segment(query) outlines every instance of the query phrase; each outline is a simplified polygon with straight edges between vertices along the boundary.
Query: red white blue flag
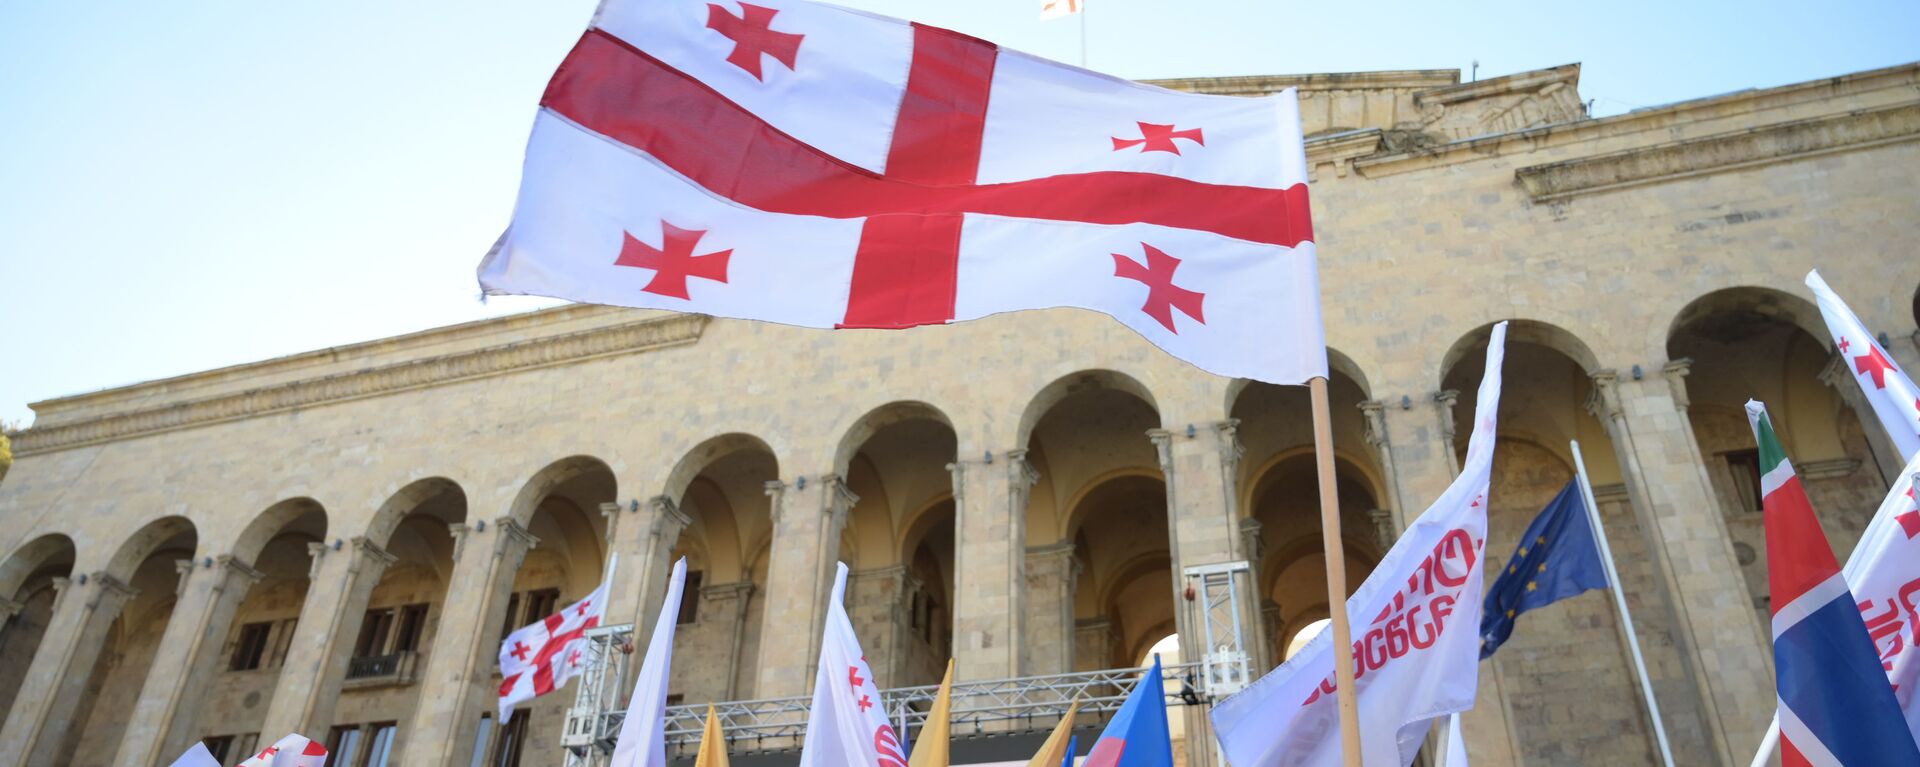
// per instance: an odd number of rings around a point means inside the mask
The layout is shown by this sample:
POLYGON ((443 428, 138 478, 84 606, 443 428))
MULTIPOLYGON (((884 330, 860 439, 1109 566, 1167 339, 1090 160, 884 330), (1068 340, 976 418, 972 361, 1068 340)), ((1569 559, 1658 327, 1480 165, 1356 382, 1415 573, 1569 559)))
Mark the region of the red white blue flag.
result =
POLYGON ((1262 98, 1200 95, 1152 87, 1028 56, 956 32, 801 0, 609 0, 551 79, 535 119, 512 223, 477 274, 487 294, 527 294, 825 328, 906 328, 1031 309, 1074 307, 1109 314, 1169 353, 1213 373, 1297 385, 1326 371, 1299 108, 1293 91, 1262 98))
POLYGON ((1174 767, 1161 666, 1157 654, 1151 666, 1103 731, 1082 763, 1082 767, 1174 767))
POLYGON ((1805 492, 1774 431, 1763 404, 1750 400, 1745 407, 1758 445, 1765 522, 1783 766, 1920 764, 1920 757, 1857 606, 1805 492))

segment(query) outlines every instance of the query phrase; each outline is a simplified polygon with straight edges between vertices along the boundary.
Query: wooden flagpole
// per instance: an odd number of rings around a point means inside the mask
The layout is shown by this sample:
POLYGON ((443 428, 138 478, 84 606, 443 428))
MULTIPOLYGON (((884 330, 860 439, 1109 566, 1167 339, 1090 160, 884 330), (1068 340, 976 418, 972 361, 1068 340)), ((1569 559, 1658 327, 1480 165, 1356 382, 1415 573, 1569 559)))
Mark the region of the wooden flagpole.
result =
POLYGON ((1334 649, 1336 690, 1345 767, 1361 767, 1362 762, 1351 633, 1346 606, 1347 592, 1344 550, 1341 533, 1332 440, 1327 377, 1321 376, 1310 379, 1309 383, 1328 595, 1334 649))

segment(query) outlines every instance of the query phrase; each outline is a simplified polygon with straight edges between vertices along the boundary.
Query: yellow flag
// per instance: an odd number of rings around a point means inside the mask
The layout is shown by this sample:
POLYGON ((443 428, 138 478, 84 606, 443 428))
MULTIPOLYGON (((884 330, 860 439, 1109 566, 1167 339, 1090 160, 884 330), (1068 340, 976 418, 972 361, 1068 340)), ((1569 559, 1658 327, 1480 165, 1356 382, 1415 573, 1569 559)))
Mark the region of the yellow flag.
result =
POLYGON ((1071 704, 1069 709, 1028 765, 1028 767, 1059 767, 1067 755, 1079 701, 1077 697, 1071 704))
POLYGON ((726 745, 716 714, 714 706, 710 703, 702 738, 693 767, 729 767, 729 763, 726 745))
POLYGON ((12 455, 10 447, 10 441, 4 432, 0 430, 0 479, 4 479, 12 462, 12 455))
POLYGON ((913 746, 908 767, 949 767, 949 740, 951 693, 954 663, 950 658, 941 686, 925 724, 913 746))

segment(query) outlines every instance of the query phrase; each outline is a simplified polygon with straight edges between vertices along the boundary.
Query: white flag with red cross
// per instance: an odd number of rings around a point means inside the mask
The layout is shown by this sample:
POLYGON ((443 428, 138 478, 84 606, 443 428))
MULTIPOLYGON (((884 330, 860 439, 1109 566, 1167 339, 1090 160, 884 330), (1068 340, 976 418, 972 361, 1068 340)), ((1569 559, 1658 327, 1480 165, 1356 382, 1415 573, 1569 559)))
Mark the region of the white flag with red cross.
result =
POLYGON ((882 697, 844 607, 844 595, 848 570, 844 563, 837 563, 835 582, 830 594, 812 700, 799 767, 907 767, 908 759, 900 737, 889 723, 882 697))
POLYGON ((1886 430, 1904 462, 1920 455, 1920 387, 1892 361, 1885 350, 1849 307, 1827 284, 1817 271, 1808 272, 1805 282, 1815 295, 1822 315, 1844 364, 1856 380, 1881 424, 1886 430))
POLYGON ((1342 763, 1334 653, 1352 652, 1362 751, 1365 767, 1405 767, 1412 762, 1435 720, 1472 708, 1477 690, 1487 505, 1501 391, 1506 322, 1494 326, 1475 412, 1476 421, 1459 475, 1430 507, 1417 517, 1345 605, 1352 624, 1351 648, 1335 647, 1331 630, 1323 631, 1286 662, 1240 692, 1216 704, 1210 713, 1219 745, 1233 767, 1333 767, 1342 763))
POLYGON ((1059 18, 1082 12, 1084 4, 1083 0, 1042 0, 1040 19, 1045 20, 1059 18))
POLYGON ((1217 374, 1293 385, 1326 372, 1299 109, 1293 91, 1262 98, 1198 95, 1143 85, 1013 52, 959 33, 802 0, 608 0, 550 81, 536 116, 512 223, 478 270, 486 293, 544 295, 585 302, 701 313, 821 328, 902 328, 1047 307, 1078 307, 1111 315, 1171 354, 1217 374))
POLYGON ((498 698, 498 721, 506 722, 516 704, 560 688, 574 676, 584 671, 587 659, 587 631, 600 625, 605 613, 608 585, 605 581, 585 598, 541 620, 512 632, 503 642, 499 657, 503 679, 498 698))
POLYGON ((320 743, 297 734, 289 734, 263 750, 258 754, 240 762, 238 767, 325 767, 329 751, 320 743))

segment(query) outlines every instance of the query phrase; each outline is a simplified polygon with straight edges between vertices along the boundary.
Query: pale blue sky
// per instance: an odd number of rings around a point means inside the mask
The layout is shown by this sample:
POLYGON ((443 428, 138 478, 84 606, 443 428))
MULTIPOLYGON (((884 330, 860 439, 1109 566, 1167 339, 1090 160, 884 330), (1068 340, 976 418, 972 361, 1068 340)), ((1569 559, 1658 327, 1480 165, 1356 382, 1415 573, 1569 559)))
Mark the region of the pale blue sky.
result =
MULTIPOLYGON (((533 298, 479 303, 471 270, 508 220, 526 134, 539 91, 590 15, 595 0, 500 2, 92 2, 0 0, 0 420, 26 421, 33 401, 549 305, 533 298)), ((1583 62, 1581 89, 1598 114, 1920 60, 1920 2, 1282 2, 1275 0, 1090 0, 1091 67, 1131 78, 1468 67, 1477 58, 1483 78, 1572 62, 1583 62)), ((1041 55, 1077 62, 1079 31, 1076 21, 1037 22, 1037 0, 847 0, 846 4, 954 28, 1041 55)))

